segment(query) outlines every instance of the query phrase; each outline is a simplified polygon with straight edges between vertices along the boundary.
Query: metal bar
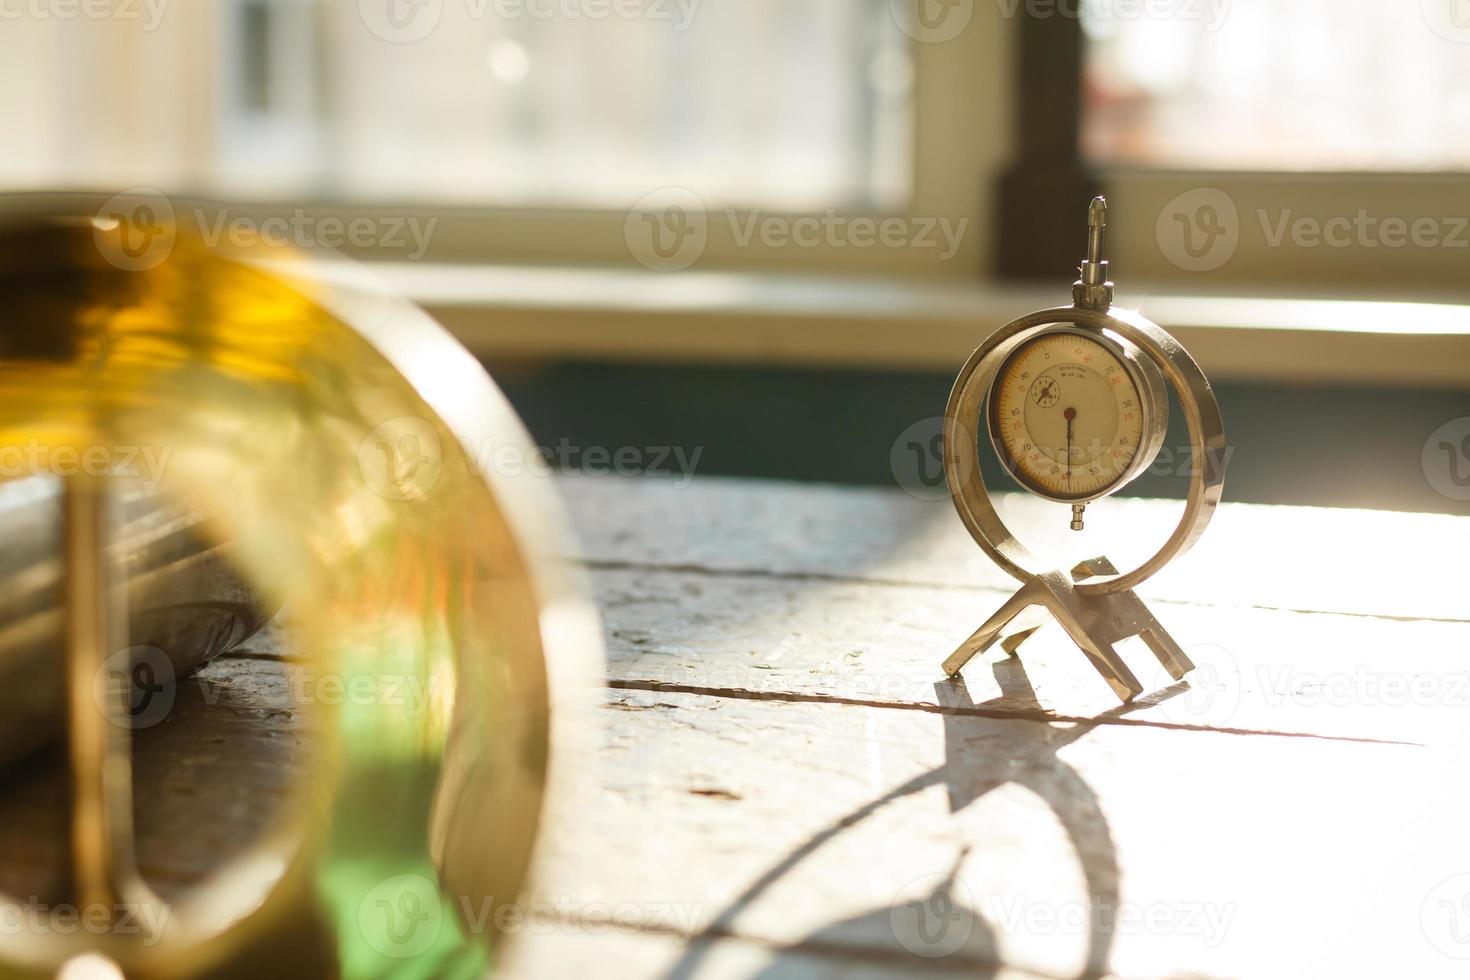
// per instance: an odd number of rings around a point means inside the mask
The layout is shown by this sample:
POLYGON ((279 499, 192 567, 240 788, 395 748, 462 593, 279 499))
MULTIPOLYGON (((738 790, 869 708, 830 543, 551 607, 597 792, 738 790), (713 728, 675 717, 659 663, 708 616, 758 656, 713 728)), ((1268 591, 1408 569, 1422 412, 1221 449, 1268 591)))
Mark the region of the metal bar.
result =
MULTIPOLYGON (((126 646, 151 646, 169 661, 171 676, 180 679, 251 636, 270 616, 235 569, 229 544, 211 541, 199 518, 160 495, 119 484, 110 495, 116 517, 106 543, 110 563, 127 597, 126 646)), ((67 702, 60 652, 64 639, 64 557, 58 543, 65 520, 61 480, 49 477, 35 477, 0 485, 0 692, 0 767, 21 759, 64 737, 67 702)))
POLYGON ((125 720, 127 675, 108 671, 108 657, 123 649, 125 608, 118 595, 106 554, 108 496, 102 479, 81 474, 63 479, 63 606, 68 748, 71 771, 71 835, 75 894, 83 907, 115 909, 122 903, 123 880, 134 873, 132 857, 131 742, 125 720))

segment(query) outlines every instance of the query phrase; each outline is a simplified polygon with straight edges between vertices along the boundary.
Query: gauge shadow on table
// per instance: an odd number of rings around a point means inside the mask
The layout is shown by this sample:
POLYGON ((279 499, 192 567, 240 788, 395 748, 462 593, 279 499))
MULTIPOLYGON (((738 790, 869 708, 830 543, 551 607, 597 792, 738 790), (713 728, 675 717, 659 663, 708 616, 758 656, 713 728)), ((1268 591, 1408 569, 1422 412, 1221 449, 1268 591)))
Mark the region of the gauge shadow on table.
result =
MULTIPOLYGON (((1100 978, 1108 973, 1113 934, 1099 925, 1098 911, 1118 907, 1122 880, 1110 828, 1095 793, 1078 772, 1058 757, 1058 752, 1106 722, 1182 693, 1188 686, 1182 682, 1135 702, 1120 705, 1064 730, 1040 720, 986 716, 980 712, 1002 705, 1008 713, 1020 706, 1040 706, 1020 661, 1013 657, 991 663, 1001 696, 975 704, 962 677, 948 678, 934 684, 938 703, 944 707, 945 763, 856 808, 805 842, 753 883, 723 910, 665 975, 665 980, 693 980, 704 961, 711 944, 698 941, 737 935, 733 924, 757 899, 823 846, 892 803, 938 784, 947 787, 951 813, 958 813, 1002 785, 1020 785, 1045 802, 1062 826, 1079 863, 1085 881, 1090 924, 1081 978, 1100 978), (1000 759, 986 756, 971 744, 992 734, 1001 724, 1025 739, 1021 751, 1000 759)), ((962 867, 973 846, 960 847, 948 872, 928 893, 830 923, 782 951, 836 955, 907 975, 926 973, 925 963, 949 973, 960 967, 970 976, 994 977, 1004 966, 993 926, 955 895, 962 867), (881 945, 854 944, 855 933, 887 937, 881 945)), ((764 980, 785 974, 779 963, 756 974, 764 980)))

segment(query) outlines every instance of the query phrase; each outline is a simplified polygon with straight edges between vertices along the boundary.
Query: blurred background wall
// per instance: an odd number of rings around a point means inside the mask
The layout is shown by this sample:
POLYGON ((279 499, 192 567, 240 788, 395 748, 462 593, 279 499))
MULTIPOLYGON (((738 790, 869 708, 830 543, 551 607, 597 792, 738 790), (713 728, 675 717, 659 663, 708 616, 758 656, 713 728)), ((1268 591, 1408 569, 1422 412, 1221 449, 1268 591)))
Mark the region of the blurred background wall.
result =
MULTIPOLYGON (((620 448, 680 448, 698 472, 901 486, 924 495, 934 478, 926 434, 967 351, 1012 313, 1067 301, 1088 193, 1105 190, 1114 204, 1110 251, 1121 302, 1154 301, 1216 379, 1235 447, 1228 499, 1470 513, 1470 180, 1470 13, 1460 0, 79 0, 0 0, 0 125, 8 135, 0 175, 10 208, 36 195, 82 195, 89 208, 122 190, 214 235, 265 236, 287 247, 336 247, 366 261, 448 323, 487 363, 557 464, 602 472, 620 448)), ((1184 480, 1162 463, 1129 492, 1176 495, 1184 480)), ((627 471, 655 470, 647 451, 627 471)))

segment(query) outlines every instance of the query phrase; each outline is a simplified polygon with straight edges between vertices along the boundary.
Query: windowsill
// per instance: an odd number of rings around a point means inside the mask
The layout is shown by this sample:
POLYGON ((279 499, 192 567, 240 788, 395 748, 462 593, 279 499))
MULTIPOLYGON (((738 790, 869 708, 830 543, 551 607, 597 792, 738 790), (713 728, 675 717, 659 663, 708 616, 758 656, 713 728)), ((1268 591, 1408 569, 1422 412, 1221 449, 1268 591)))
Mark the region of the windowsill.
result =
MULTIPOLYGON (((372 269, 440 321, 481 357, 682 361, 953 371, 987 334, 1026 310, 1069 303, 1067 283, 1051 289, 888 280, 800 277, 730 272, 653 273, 590 268, 377 263, 372 269)), ((1470 304, 1244 295, 1199 295, 1119 289, 1119 304, 1139 309, 1176 335, 1214 380, 1470 387, 1470 304)))

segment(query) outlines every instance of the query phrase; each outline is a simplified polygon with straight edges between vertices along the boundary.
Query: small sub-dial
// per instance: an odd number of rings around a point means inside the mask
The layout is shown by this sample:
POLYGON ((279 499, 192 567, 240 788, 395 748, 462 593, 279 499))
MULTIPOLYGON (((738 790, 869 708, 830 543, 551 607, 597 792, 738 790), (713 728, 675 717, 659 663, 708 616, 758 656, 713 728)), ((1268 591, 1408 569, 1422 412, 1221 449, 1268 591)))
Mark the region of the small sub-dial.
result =
POLYGON ((1062 500, 1088 500, 1113 491, 1125 482, 1146 438, 1145 400, 1118 353, 1097 339, 1077 333, 1049 331, 1023 344, 1001 367, 992 390, 989 422, 995 443, 1013 476, 1024 486, 1047 497, 1062 500))
POLYGON ((1033 403, 1042 408, 1050 408, 1055 405, 1061 396, 1061 387, 1059 379, 1055 376, 1045 375, 1037 378, 1032 384, 1030 397, 1033 403))

